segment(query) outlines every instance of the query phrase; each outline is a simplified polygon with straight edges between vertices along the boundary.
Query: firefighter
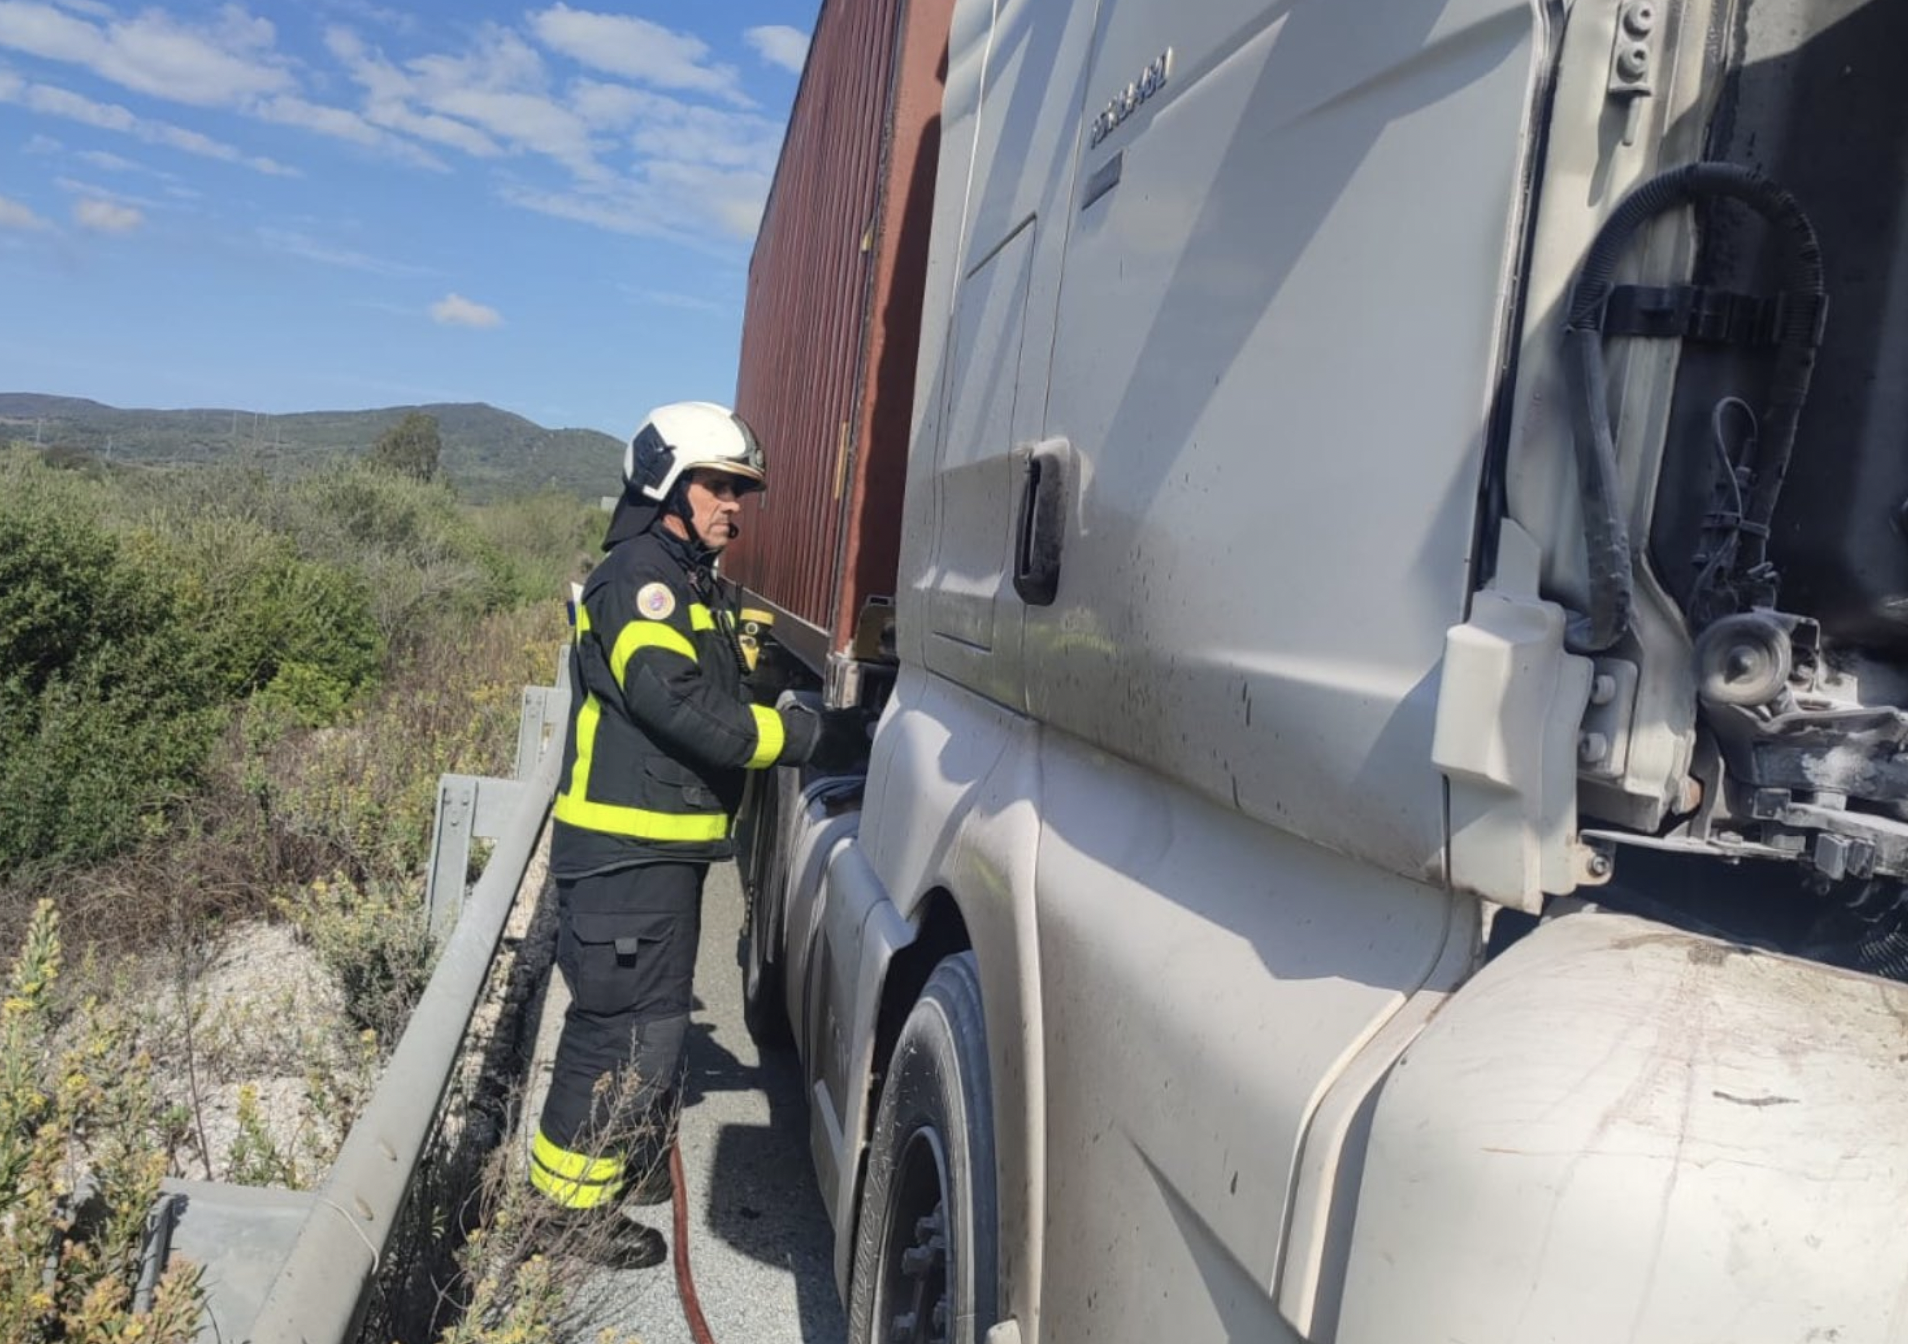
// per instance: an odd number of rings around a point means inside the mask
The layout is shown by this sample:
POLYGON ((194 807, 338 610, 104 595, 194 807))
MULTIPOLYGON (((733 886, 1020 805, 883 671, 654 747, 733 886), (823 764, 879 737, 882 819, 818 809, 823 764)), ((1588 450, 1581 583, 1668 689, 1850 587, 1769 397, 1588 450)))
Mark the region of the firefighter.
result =
POLYGON ((662 1233, 635 1220, 623 1206, 666 1203, 672 1192, 668 1166, 699 934, 702 889, 709 864, 732 856, 731 825, 749 771, 802 763, 823 747, 838 755, 859 726, 844 717, 751 704, 733 613, 717 594, 711 565, 738 534, 739 498, 766 485, 765 457, 750 427, 724 407, 687 401, 655 409, 628 445, 623 464, 624 490, 604 541, 607 555, 583 585, 570 661, 572 700, 549 853, 559 909, 558 964, 572 995, 532 1153, 530 1180, 555 1205, 565 1244, 613 1268, 646 1267, 665 1258, 662 1233))

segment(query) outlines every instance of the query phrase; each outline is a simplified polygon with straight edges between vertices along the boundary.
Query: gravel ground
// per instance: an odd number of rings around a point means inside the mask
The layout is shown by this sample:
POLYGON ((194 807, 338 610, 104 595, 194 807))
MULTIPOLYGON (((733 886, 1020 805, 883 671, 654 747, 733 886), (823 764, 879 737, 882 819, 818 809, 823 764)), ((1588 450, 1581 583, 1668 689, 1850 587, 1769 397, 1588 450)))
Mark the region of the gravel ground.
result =
MULTIPOLYGON (((690 1260, 703 1311, 716 1344, 840 1344, 846 1328, 832 1276, 832 1236, 817 1192, 807 1148, 807 1121, 796 1059, 788 1053, 759 1054, 742 1021, 736 933, 741 926, 743 900, 733 864, 713 868, 706 889, 688 1063, 690 1076, 679 1133, 688 1196, 690 1260)), ((672 1263, 652 1270, 595 1274, 575 1294, 565 1344, 593 1344, 604 1329, 651 1344, 692 1344, 676 1291, 672 1263)), ((527 1125, 534 1125, 567 998, 559 976, 552 975, 538 1035, 527 1125)), ((653 1209, 656 1225, 668 1230, 668 1207, 653 1209)))

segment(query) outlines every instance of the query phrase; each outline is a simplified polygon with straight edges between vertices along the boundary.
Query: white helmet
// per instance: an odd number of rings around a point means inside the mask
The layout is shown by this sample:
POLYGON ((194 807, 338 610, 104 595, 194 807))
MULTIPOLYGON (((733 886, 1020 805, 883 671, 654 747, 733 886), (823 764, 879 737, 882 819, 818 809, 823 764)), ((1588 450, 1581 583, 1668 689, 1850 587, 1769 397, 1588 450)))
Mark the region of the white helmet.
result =
POLYGON ((637 489, 645 499, 664 501, 683 472, 699 468, 723 471, 748 480, 756 489, 765 487, 766 464, 761 447, 751 429, 729 409, 709 402, 688 401, 669 404, 653 410, 626 447, 623 468, 625 486, 637 489))

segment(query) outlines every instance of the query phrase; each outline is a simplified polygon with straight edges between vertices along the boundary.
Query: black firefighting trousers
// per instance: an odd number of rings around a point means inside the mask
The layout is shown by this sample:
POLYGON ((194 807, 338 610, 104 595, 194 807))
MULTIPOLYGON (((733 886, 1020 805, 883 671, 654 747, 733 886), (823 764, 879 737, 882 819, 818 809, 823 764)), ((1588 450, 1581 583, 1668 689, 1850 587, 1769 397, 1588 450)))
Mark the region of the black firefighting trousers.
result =
POLYGON ((698 942, 705 864, 656 863, 571 881, 558 880, 559 923, 557 961, 571 994, 532 1156, 531 1181, 540 1191, 567 1208, 613 1205, 630 1184, 659 1176, 673 1138, 698 942))

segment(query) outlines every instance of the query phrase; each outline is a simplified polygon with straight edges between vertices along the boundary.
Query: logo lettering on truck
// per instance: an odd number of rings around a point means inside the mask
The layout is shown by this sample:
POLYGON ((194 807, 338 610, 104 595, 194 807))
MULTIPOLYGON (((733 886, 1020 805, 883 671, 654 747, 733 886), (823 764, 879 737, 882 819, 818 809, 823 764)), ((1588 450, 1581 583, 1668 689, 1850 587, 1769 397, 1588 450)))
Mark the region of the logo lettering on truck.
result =
POLYGON ((1173 50, 1168 48, 1146 66, 1139 76, 1111 99, 1093 120, 1090 135, 1090 146, 1096 147, 1127 119, 1165 86, 1171 71, 1173 50))

